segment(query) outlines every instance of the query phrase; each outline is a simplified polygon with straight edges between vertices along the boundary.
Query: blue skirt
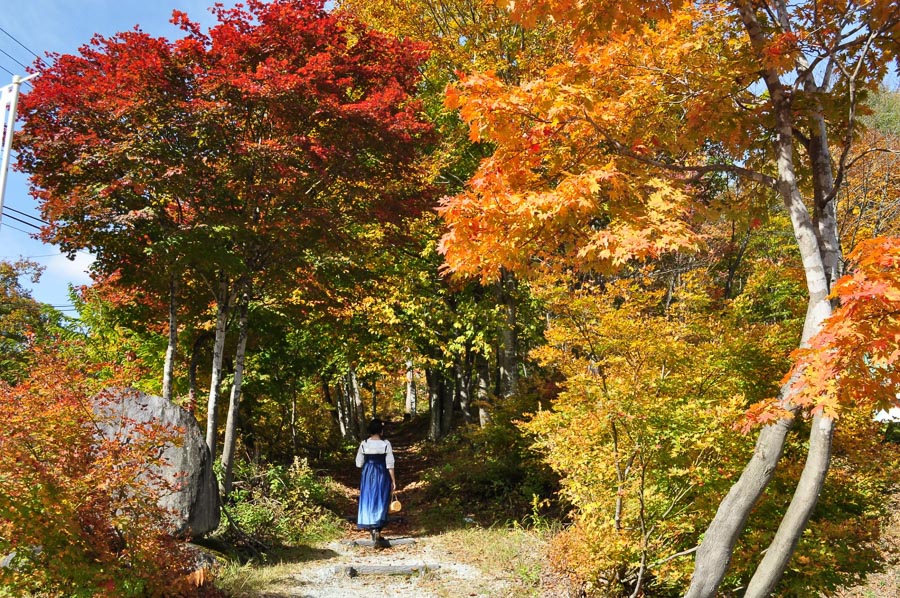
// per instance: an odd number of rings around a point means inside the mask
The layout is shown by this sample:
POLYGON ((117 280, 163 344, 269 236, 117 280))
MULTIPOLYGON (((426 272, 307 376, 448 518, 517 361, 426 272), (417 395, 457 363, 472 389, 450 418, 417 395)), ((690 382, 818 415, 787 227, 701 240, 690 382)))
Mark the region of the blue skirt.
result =
POLYGON ((385 455, 381 454, 366 455, 362 469, 357 524, 358 529, 380 529, 386 524, 391 492, 391 479, 387 470, 385 460, 385 455))

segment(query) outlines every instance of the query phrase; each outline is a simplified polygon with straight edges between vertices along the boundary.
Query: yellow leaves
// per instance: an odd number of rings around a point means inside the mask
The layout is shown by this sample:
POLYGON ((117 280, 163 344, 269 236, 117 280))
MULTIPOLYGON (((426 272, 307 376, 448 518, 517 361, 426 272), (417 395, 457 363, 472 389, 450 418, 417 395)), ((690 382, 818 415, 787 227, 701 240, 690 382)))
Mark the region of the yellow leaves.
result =
MULTIPOLYGON (((565 378, 552 410, 542 411, 525 427, 540 435, 539 450, 563 477, 562 493, 574 506, 574 525, 555 540, 554 553, 569 571, 576 571, 584 579, 615 579, 615 572, 630 571, 641 561, 641 548, 645 548, 650 563, 692 544, 698 533, 698 512, 713 508, 696 488, 727 480, 735 472, 725 461, 738 450, 728 425, 737 418, 744 399, 736 393, 727 366, 710 358, 722 341, 718 331, 699 322, 669 320, 656 312, 663 291, 649 291, 634 277, 596 285, 562 276, 558 279, 541 279, 535 289, 550 313, 546 334, 547 344, 531 355, 542 363, 554 365, 565 378), (655 530, 646 538, 641 537, 642 526, 655 530), (712 369, 717 383, 710 385, 706 379, 712 369)), ((681 579, 683 572, 678 567, 660 569, 654 566, 652 573, 657 580, 681 579)))

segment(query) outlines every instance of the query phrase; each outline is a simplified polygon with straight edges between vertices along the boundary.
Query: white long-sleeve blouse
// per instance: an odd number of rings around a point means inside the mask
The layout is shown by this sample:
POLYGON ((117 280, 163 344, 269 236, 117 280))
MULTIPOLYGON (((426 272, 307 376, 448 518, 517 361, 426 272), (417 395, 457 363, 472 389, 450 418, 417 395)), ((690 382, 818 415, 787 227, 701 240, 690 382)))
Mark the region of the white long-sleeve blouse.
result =
POLYGON ((383 439, 378 440, 366 439, 360 445, 356 457, 356 466, 360 468, 364 465, 364 454, 385 454, 385 460, 387 469, 394 469, 395 462, 390 442, 383 439))

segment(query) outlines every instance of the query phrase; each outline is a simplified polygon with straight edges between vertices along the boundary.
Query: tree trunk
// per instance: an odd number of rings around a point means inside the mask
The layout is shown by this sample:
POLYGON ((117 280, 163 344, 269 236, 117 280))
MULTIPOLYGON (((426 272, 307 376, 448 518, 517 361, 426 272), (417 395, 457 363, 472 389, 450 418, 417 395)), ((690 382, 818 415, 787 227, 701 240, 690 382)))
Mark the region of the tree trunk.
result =
MULTIPOLYGON (((348 403, 343 385, 338 384, 337 391, 335 396, 336 416, 340 434, 342 439, 350 441, 353 437, 352 429, 350 425, 349 408, 348 403)), ((323 392, 327 398, 329 395, 328 384, 323 379, 323 392)))
MULTIPOLYGON (((815 507, 829 469, 835 421, 820 413, 814 416, 810 432, 807 460, 791 502, 772 541, 749 583, 745 597, 768 597, 775 589, 783 574, 815 507)), ((832 158, 828 147, 826 126, 821 107, 817 106, 811 117, 811 133, 808 149, 813 167, 814 207, 813 225, 818 253, 821 257, 825 285, 827 290, 841 273, 842 265, 833 195, 835 181, 831 170, 832 158)), ((819 311, 831 313, 831 301, 824 297, 819 311)), ((811 336, 821 328, 820 324, 805 332, 811 336)), ((811 79, 806 78, 807 90, 813 92, 811 79)), ((779 13, 786 13, 786 6, 779 2, 779 13)))
POLYGON ((218 395, 221 381, 227 323, 230 307, 230 295, 228 289, 228 278, 222 273, 219 280, 218 294, 216 298, 217 306, 217 314, 210 385, 208 397, 207 416, 206 441, 210 451, 211 458, 215 461, 218 419, 217 415, 218 395))
POLYGON ((472 379, 472 369, 470 361, 464 358, 460 358, 456 365, 456 371, 460 409, 462 413, 464 421, 467 425, 472 423, 473 419, 470 407, 472 379))
POLYGON ((833 193, 834 181, 830 166, 832 160, 825 134, 824 116, 817 115, 809 145, 810 160, 814 165, 813 173, 814 191, 814 220, 818 241, 829 286, 841 276, 843 268, 834 199, 828 199, 833 193))
POLYGON ((332 393, 326 378, 321 377, 321 386, 323 397, 326 403, 332 407, 331 411, 333 415, 335 423, 338 427, 339 432, 342 439, 348 440, 347 429, 345 422, 343 401, 341 399, 341 391, 339 386, 337 390, 336 396, 332 398, 332 393))
POLYGON ((290 427, 289 431, 290 435, 292 455, 296 456, 298 453, 297 416, 297 406, 296 393, 291 393, 290 418, 290 427))
POLYGON ((341 398, 344 408, 345 422, 348 438, 356 439, 358 435, 358 429, 356 423, 356 416, 351 396, 351 391, 347 382, 347 377, 345 373, 340 384, 341 394, 341 398))
POLYGON ((479 424, 483 428, 489 424, 491 419, 490 400, 489 366, 485 358, 480 354, 475 357, 475 368, 476 378, 475 391, 479 415, 479 424))
POLYGON ((168 340, 164 364, 162 387, 162 398, 168 401, 172 401, 174 381, 174 365, 176 356, 178 332, 177 327, 177 312, 178 308, 177 291, 177 278, 173 271, 170 275, 169 286, 169 311, 168 340))
POLYGON ((208 332, 202 332, 197 336, 192 347, 188 376, 189 387, 188 402, 187 408, 190 413, 194 414, 196 409, 197 385, 197 372, 200 362, 200 350, 203 344, 212 337, 208 332))
POLYGON ((411 358, 407 358, 406 363, 406 391, 405 412, 409 417, 416 415, 417 409, 417 391, 415 383, 413 362, 411 358))
POLYGON ((515 394, 518 389, 518 348, 517 317, 516 280, 513 273, 503 269, 501 273, 501 278, 495 288, 498 303, 502 306, 504 319, 500 332, 500 349, 498 357, 499 374, 498 381, 498 396, 506 398, 515 394))
POLYGON ((241 302, 239 320, 239 333, 237 347, 235 355, 235 367, 226 424, 222 458, 223 480, 223 499, 227 499, 232 488, 233 476, 233 463, 235 450, 240 401, 245 358, 245 353, 248 334, 248 308, 249 298, 245 297, 241 302))
POLYGON ((771 595, 782 576, 813 511, 823 486, 829 468, 831 455, 831 442, 834 430, 834 420, 818 413, 813 419, 811 428, 809 453, 795 493, 772 542, 769 546, 763 559, 758 566, 744 594, 745 598, 764 598, 771 595))
POLYGON ((358 434, 357 439, 360 440, 367 437, 367 422, 358 381, 355 370, 355 366, 351 366, 346 378, 347 381, 346 386, 351 405, 351 410, 353 414, 358 434))
POLYGON ((774 424, 764 427, 760 432, 753 455, 738 480, 731 488, 720 504, 715 516, 707 528, 703 540, 696 553, 694 570, 690 587, 684 598, 712 598, 728 569, 734 547, 747 521, 751 510, 774 474, 777 463, 782 455, 785 439, 793 423, 793 419, 782 419, 774 424))
POLYGON ((426 369, 425 371, 428 388, 430 421, 428 438, 432 441, 438 441, 442 436, 441 432, 442 412, 443 406, 440 375, 435 371, 431 369, 426 369))
POLYGON ((442 376, 441 393, 441 415, 440 424, 441 428, 440 433, 441 437, 445 436, 451 431, 453 415, 454 408, 454 404, 458 396, 457 390, 459 381, 457 380, 452 389, 450 387, 449 382, 445 376, 442 376))
MULTIPOLYGON (((782 453, 787 430, 793 419, 785 419, 761 430, 753 458, 721 504, 696 554, 695 569, 686 598, 713 598, 727 570, 735 543, 757 499, 774 474, 775 466, 782 453)), ((777 138, 775 144, 778 188, 789 214, 804 267, 809 300, 800 346, 805 346, 831 313, 831 305, 828 299, 829 280, 819 240, 821 236, 814 225, 800 193, 793 160, 793 131, 790 102, 775 71, 765 71, 765 80, 775 114, 777 138)), ((763 591, 777 584, 816 503, 827 469, 833 426, 831 419, 817 416, 810 438, 810 454, 788 511, 754 579, 756 591, 763 591)), ((751 5, 743 3, 738 6, 745 26, 757 52, 762 52, 764 44, 763 34, 751 5)), ((789 382, 782 390, 782 405, 795 413, 789 382)))

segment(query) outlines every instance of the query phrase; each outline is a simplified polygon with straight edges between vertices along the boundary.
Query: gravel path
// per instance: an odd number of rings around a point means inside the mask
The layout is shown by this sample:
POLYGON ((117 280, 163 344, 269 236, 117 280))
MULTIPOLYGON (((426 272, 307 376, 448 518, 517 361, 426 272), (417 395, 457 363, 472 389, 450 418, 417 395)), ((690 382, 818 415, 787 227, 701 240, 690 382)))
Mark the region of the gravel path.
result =
POLYGON ((262 597, 267 598, 301 597, 306 598, 370 598, 374 596, 405 598, 443 598, 449 596, 485 597, 503 595, 503 581, 487 579, 477 567, 468 564, 449 561, 438 554, 430 538, 425 537, 412 544, 382 549, 354 545, 347 541, 333 542, 323 546, 332 555, 325 559, 297 564, 296 569, 281 579, 262 597), (421 570, 412 574, 390 575, 363 574, 352 576, 346 571, 351 567, 364 569, 371 566, 412 567, 421 570))

